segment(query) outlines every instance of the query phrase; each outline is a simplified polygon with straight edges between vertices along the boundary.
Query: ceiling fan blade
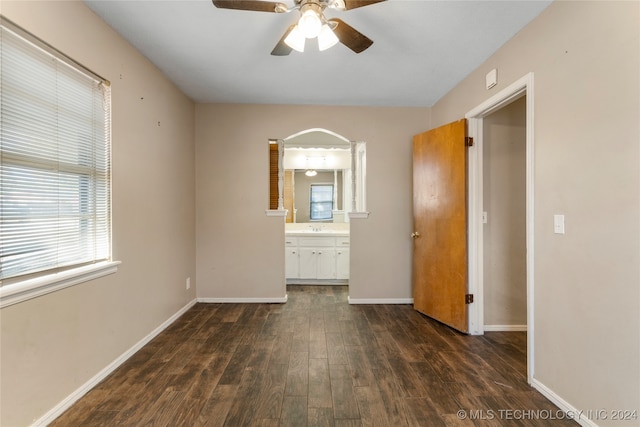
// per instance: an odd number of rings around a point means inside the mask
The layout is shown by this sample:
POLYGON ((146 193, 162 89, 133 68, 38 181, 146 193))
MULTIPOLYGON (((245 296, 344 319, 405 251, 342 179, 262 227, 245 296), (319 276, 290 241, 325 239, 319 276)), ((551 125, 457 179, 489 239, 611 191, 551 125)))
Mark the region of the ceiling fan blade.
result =
POLYGON ((385 1, 387 0, 344 0, 345 6, 345 10, 349 10, 361 7, 367 6, 385 1))
POLYGON ((293 49, 285 43, 285 39, 294 28, 295 28, 296 24, 292 24, 283 35, 272 51, 270 55, 279 56, 285 56, 291 53, 293 49))
POLYGON ((338 24, 333 30, 340 42, 356 53, 360 53, 370 47, 373 43, 373 41, 338 18, 333 18, 328 21, 338 24))
POLYGON ((212 0, 214 6, 218 8, 253 11, 281 13, 282 12, 289 11, 287 5, 279 2, 273 2, 253 0, 212 0))

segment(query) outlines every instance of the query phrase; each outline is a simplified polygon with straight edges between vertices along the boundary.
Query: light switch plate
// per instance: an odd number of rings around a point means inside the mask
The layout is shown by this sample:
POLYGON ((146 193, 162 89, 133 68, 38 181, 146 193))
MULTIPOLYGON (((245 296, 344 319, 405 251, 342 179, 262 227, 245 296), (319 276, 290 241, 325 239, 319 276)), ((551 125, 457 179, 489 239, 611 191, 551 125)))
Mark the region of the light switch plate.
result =
POLYGON ((564 215, 560 214, 556 214, 555 216, 554 214, 554 233, 557 234, 565 234, 565 219, 564 215))

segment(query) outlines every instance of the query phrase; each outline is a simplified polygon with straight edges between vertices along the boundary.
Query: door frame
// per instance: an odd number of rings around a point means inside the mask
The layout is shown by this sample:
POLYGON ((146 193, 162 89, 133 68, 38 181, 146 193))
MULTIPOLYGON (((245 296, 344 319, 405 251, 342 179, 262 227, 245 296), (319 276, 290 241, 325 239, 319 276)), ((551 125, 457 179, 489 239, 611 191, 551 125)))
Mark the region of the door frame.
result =
POLYGON ((469 293, 474 294, 475 303, 469 306, 469 334, 480 335, 484 334, 483 237, 483 225, 482 221, 483 199, 483 118, 522 96, 526 96, 526 263, 527 275, 526 279, 527 293, 527 380, 531 385, 534 374, 534 179, 534 74, 530 72, 490 98, 468 112, 465 116, 468 121, 468 133, 474 142, 473 149, 469 149, 468 166, 468 219, 469 293))

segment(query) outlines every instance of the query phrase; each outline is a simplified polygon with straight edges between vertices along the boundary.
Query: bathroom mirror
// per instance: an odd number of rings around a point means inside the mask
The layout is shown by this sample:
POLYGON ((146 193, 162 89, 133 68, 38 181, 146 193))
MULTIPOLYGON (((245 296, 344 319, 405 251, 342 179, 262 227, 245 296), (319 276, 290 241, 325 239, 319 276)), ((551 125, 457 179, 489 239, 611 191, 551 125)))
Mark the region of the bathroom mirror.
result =
POLYGON ((270 209, 287 210, 286 223, 328 222, 349 222, 348 212, 364 210, 365 180, 365 143, 356 143, 325 129, 309 129, 293 135, 283 140, 270 140, 270 209))

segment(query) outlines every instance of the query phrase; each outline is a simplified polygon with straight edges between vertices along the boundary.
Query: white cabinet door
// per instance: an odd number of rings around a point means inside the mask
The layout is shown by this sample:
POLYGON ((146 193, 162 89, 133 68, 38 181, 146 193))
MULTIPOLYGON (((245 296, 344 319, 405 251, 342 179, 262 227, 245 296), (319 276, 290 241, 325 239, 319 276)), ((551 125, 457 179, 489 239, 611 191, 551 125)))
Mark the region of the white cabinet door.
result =
POLYGON ((317 251, 315 248, 311 248, 301 247, 299 250, 299 278, 304 279, 315 279, 317 274, 317 251))
POLYGON ((286 247, 285 252, 285 278, 299 278, 299 251, 297 247, 286 247))
POLYGON ((336 279, 336 250, 333 248, 328 248, 325 247, 316 249, 317 261, 317 279, 336 279))
POLYGON ((336 252, 336 279, 349 279, 349 264, 350 260, 349 255, 349 248, 338 248, 336 252))

